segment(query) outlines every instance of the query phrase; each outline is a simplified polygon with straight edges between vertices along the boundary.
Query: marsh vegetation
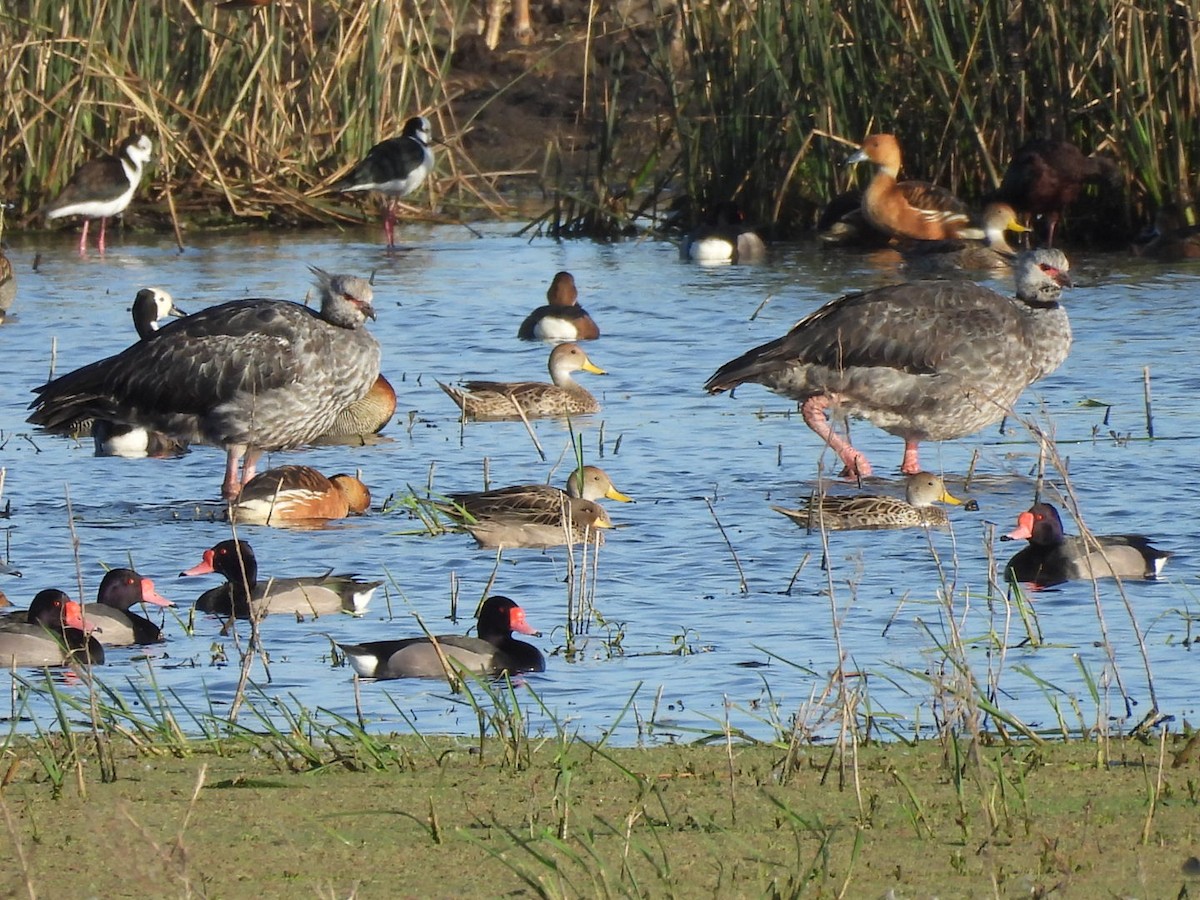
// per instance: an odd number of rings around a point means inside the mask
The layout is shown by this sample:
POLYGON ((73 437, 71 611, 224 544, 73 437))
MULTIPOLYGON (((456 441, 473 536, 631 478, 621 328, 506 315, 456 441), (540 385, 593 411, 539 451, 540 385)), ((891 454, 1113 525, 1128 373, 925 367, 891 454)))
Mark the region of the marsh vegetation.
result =
POLYGON ((326 224, 360 217, 353 205, 324 191, 337 173, 415 112, 427 113, 446 144, 428 194, 417 199, 420 214, 450 217, 514 215, 540 194, 540 224, 556 236, 617 236, 639 216, 688 196, 696 209, 732 197, 778 236, 795 236, 812 225, 816 210, 851 181, 841 164, 851 144, 873 130, 900 136, 908 177, 934 181, 972 200, 995 188, 1012 151, 1030 137, 1053 137, 1116 156, 1127 174, 1127 194, 1098 200, 1102 221, 1077 226, 1075 236, 1120 243, 1164 201, 1191 202, 1200 137, 1188 124, 1200 116, 1200 74, 1192 13, 1167 0, 1144 3, 893 3, 763 2, 653 7, 560 5, 552 23, 534 6, 536 41, 527 45, 507 40, 493 51, 480 42, 481 14, 468 0, 422 4, 315 0, 258 7, 186 2, 168 9, 150 0, 105 0, 99 4, 26 0, 0 11, 0 65, 8 88, 0 101, 0 191, 25 214, 37 208, 82 158, 110 149, 132 129, 142 129, 156 141, 158 168, 134 218, 198 225, 235 221, 326 224))

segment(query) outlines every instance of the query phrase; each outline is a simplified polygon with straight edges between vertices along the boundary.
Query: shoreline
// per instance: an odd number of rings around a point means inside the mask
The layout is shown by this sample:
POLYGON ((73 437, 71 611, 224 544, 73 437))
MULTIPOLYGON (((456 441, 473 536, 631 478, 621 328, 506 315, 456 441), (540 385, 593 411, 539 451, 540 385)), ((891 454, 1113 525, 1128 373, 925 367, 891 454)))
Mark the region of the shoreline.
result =
POLYGON ((349 735, 339 744, 307 744, 301 735, 250 735, 234 740, 158 745, 86 736, 8 742, 1 803, 12 860, 2 885, 6 896, 315 896, 338 897, 433 896, 981 896, 986 895, 1183 896, 1200 876, 1195 829, 1195 739, 1101 740, 973 746, 967 739, 799 748, 789 771, 784 748, 723 742, 707 747, 614 748, 561 734, 514 741, 349 735))

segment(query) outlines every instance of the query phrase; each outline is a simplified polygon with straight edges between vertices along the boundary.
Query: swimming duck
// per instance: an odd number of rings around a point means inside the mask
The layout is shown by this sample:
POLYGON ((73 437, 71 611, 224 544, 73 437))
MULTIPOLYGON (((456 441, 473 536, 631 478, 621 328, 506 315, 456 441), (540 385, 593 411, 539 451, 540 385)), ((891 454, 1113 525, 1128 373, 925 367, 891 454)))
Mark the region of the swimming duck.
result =
POLYGON ((76 215, 83 216, 84 220, 79 247, 80 254, 86 253, 88 229, 91 219, 100 218, 100 232, 97 249, 104 253, 107 218, 118 215, 127 208, 142 177, 144 166, 149 162, 152 152, 152 143, 146 135, 132 135, 121 142, 115 153, 87 161, 77 168, 62 191, 40 211, 47 220, 76 215))
POLYGON ((909 274, 929 274, 978 270, 995 270, 1009 268, 1018 253, 1007 241, 1006 232, 1024 233, 1031 231, 1018 222, 1014 210, 1007 204, 991 202, 985 208, 980 220, 986 240, 981 244, 958 242, 907 242, 901 249, 909 274))
POLYGON ((518 330, 518 337, 522 340, 571 341, 598 339, 600 335, 598 327, 587 312, 577 303, 578 293, 573 276, 569 272, 559 271, 554 277, 547 293, 548 304, 537 308, 525 318, 518 330))
POLYGON ((367 436, 379 433, 394 416, 397 404, 397 397, 394 387, 381 373, 366 394, 339 413, 330 429, 314 441, 319 444, 346 443, 362 444, 367 436))
POLYGON ((352 515, 360 515, 370 507, 370 491, 358 478, 347 474, 338 474, 329 478, 311 467, 300 465, 286 465, 262 472, 242 487, 239 497, 229 508, 229 518, 237 523, 265 525, 308 524, 321 520, 340 519, 352 515))
POLYGON ((595 501, 606 498, 622 502, 633 502, 631 497, 619 491, 603 469, 593 466, 585 466, 571 473, 565 491, 546 484, 520 485, 475 492, 461 492, 448 495, 451 502, 438 505, 440 509, 463 524, 482 547, 546 547, 566 545, 568 532, 564 527, 564 512, 570 512, 573 526, 570 531, 572 544, 589 539, 586 528, 612 528, 606 513, 602 518, 591 508, 595 501))
POLYGON ((446 678, 448 673, 438 653, 439 648, 449 664, 488 677, 525 672, 540 672, 545 670, 545 659, 537 648, 512 636, 513 631, 528 635, 539 635, 527 622, 523 609, 509 598, 493 595, 484 601, 478 616, 476 638, 454 635, 436 636, 437 648, 429 637, 379 641, 356 644, 338 644, 353 669, 361 678, 388 679, 407 677, 446 678))
POLYGON ((837 298, 802 320, 787 335, 753 349, 721 367, 705 384, 706 391, 717 394, 749 381, 800 401, 804 421, 842 460, 849 475, 867 476, 872 470, 864 455, 831 430, 825 411, 834 405, 906 440, 901 472, 908 474, 919 472, 918 445, 922 440, 948 440, 971 434, 1004 417, 1027 386, 1055 370, 1068 355, 1072 336, 1066 310, 1058 303, 1063 286, 1069 286, 1068 262, 1060 251, 1040 250, 1020 254, 1013 267, 1018 293, 1014 300, 971 282, 923 281, 890 286, 837 298))
POLYGON ((396 205, 399 199, 413 192, 433 169, 434 161, 429 145, 431 140, 431 124, 425 116, 418 116, 407 119, 400 136, 383 141, 372 147, 364 158, 345 176, 331 185, 331 191, 339 192, 377 191, 385 196, 383 224, 389 250, 395 247, 394 234, 396 218, 396 205))
POLYGON ((169 608, 176 604, 159 594, 151 580, 128 568, 115 568, 106 573, 99 586, 96 602, 83 606, 84 621, 95 626, 102 644, 108 646, 122 646, 158 643, 165 640, 161 629, 148 619, 130 610, 134 604, 143 603, 169 608))
POLYGON ((1158 209, 1148 242, 1134 248, 1135 254, 1164 262, 1178 262, 1183 260, 1200 258, 1200 226, 1188 225, 1179 206, 1169 202, 1158 209))
POLYGON ((748 263, 762 260, 766 254, 766 245, 747 223, 744 211, 734 201, 724 201, 714 205, 707 215, 705 221, 686 236, 680 250, 685 259, 707 264, 722 263, 748 263))
POLYGON ((867 221, 873 226, 895 237, 921 240, 978 239, 983 237, 982 232, 971 225, 969 216, 964 213, 948 210, 942 206, 923 205, 916 194, 916 203, 896 184, 901 164, 901 154, 899 144, 895 136, 888 134, 875 134, 867 137, 858 151, 847 160, 851 164, 868 160, 878 167, 862 198, 862 210, 867 221))
POLYGON ((446 512, 459 520, 475 539, 479 547, 491 549, 520 548, 546 548, 580 543, 603 542, 601 530, 613 528, 612 523, 604 509, 595 502, 559 492, 550 494, 557 489, 540 490, 548 486, 536 485, 469 494, 450 495, 456 505, 440 507, 446 512))
MULTIPOLYGON (((819 240, 828 246, 880 249, 895 243, 898 238, 875 227, 868 222, 862 209, 862 191, 852 190, 835 196, 823 210, 816 227, 819 240)), ((905 180, 897 183, 896 187, 911 206, 921 209, 938 209, 948 213, 969 215, 969 207, 948 190, 926 182, 905 180)))
POLYGON ((906 498, 902 500, 896 497, 873 495, 862 495, 850 497, 823 496, 801 509, 790 509, 774 505, 772 509, 790 518, 799 526, 812 530, 865 530, 919 527, 944 527, 950 523, 946 510, 933 505, 938 502, 961 506, 963 501, 950 494, 940 476, 929 472, 920 472, 906 477, 906 498))
POLYGON ((1059 511, 1050 503, 1035 503, 1030 509, 1018 515, 1017 529, 1003 536, 1001 540, 1027 540, 1029 544, 1008 561, 1004 571, 1017 581, 1042 587, 1055 585, 1070 580, 1093 580, 1098 578, 1155 579, 1161 572, 1172 553, 1151 546, 1150 539, 1141 535, 1096 535, 1094 544, 1079 536, 1065 536, 1059 511))
POLYGON ((599 412, 601 407, 593 395, 573 380, 572 372, 583 371, 602 375, 607 373, 592 363, 585 352, 575 342, 557 345, 550 354, 548 367, 552 383, 468 381, 457 388, 438 382, 443 391, 454 400, 466 417, 483 420, 495 420, 521 418, 516 406, 529 418, 583 415, 599 412))
MULTIPOLYGON (((187 442, 173 438, 164 433, 125 423, 101 419, 80 423, 72 432, 79 437, 89 432, 93 438, 95 456, 102 457, 140 458, 174 456, 187 450, 187 442)), ((133 322, 140 340, 147 340, 172 317, 182 317, 186 314, 176 306, 171 295, 161 287, 143 288, 137 293, 132 309, 133 322)))
POLYGON ((92 637, 86 633, 81 606, 60 590, 48 589, 39 592, 35 597, 23 621, 5 621, 0 627, 0 668, 58 666, 75 663, 100 665, 104 662, 104 648, 92 637))
POLYGON ((141 340, 146 340, 153 336, 171 318, 182 318, 187 314, 176 306, 171 294, 162 288, 151 287, 139 290, 131 308, 132 317, 136 332, 141 340))
POLYGON ((1008 203, 1018 212, 1044 217, 1047 227, 1047 246, 1053 246, 1055 229, 1066 209, 1077 200, 1085 183, 1102 184, 1115 191, 1123 188, 1123 174, 1115 161, 1105 156, 1087 156, 1076 146, 1066 141, 1033 139, 1017 150, 1007 168, 1000 186, 991 198, 1008 203))
POLYGON ((259 615, 286 613, 316 616, 344 611, 356 615, 364 613, 381 581, 366 582, 349 575, 336 575, 328 573, 322 575, 271 579, 259 583, 256 556, 247 541, 226 540, 205 551, 201 562, 180 574, 186 576, 215 573, 226 577, 227 583, 202 594, 194 605, 202 612, 245 619, 253 613, 259 615))
POLYGON ((341 411, 366 394, 379 376, 380 345, 362 326, 374 313, 371 286, 365 279, 313 269, 322 296, 319 312, 289 301, 257 299, 234 301, 205 309, 173 322, 119 354, 66 374, 39 388, 28 421, 54 432, 88 416, 123 421, 161 431, 174 437, 221 446, 228 454, 222 493, 231 500, 254 475, 256 462, 263 452, 299 446, 327 432, 341 411))

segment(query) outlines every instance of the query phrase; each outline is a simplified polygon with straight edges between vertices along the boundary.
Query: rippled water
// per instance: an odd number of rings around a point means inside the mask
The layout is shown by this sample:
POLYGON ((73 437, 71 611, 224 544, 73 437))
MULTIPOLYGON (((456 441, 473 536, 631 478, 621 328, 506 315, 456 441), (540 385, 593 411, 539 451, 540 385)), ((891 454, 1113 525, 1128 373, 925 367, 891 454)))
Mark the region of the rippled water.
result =
MULTIPOLYGON (((787 400, 748 385, 734 398, 705 396, 700 386, 719 364, 772 337, 837 293, 894 279, 892 259, 825 253, 812 246, 776 248, 767 266, 702 268, 680 262, 673 245, 649 242, 606 246, 521 239, 503 224, 474 235, 464 227, 407 228, 405 251, 387 254, 374 231, 200 236, 181 255, 167 239, 119 244, 104 257, 77 258, 70 235, 12 240, 21 291, 11 320, 0 329, 0 451, 12 562, 27 574, 0 584, 19 605, 49 585, 78 593, 66 505, 71 498, 86 600, 92 598, 105 566, 132 563, 184 609, 165 623, 170 642, 149 652, 113 650, 99 678, 126 696, 152 681, 194 712, 227 710, 237 678, 236 652, 213 618, 185 633, 187 604, 216 580, 174 578, 230 530, 214 520, 224 455, 205 447, 173 460, 96 459, 89 445, 32 433, 23 422, 30 389, 46 379, 54 341, 59 372, 118 351, 132 341, 129 305, 140 287, 162 285, 188 310, 249 295, 301 299, 310 286, 306 265, 374 276, 385 372, 398 388, 400 411, 378 446, 320 448, 275 455, 272 463, 303 462, 330 473, 360 467, 377 501, 430 482, 439 491, 480 487, 486 458, 493 485, 563 479, 570 433, 554 420, 535 423, 549 460, 541 462, 521 422, 458 425, 457 411, 433 381, 465 377, 541 378, 548 348, 516 341, 516 328, 560 268, 574 273, 584 304, 604 332, 587 350, 608 377, 581 376, 605 403, 602 415, 577 423, 588 462, 601 464, 638 505, 608 504, 621 528, 601 551, 595 599, 598 615, 573 659, 562 654, 567 616, 564 551, 508 551, 496 571, 494 591, 516 598, 540 630, 549 671, 525 678, 556 720, 592 735, 617 724, 616 740, 686 738, 725 721, 764 738, 794 714, 828 733, 819 705, 842 653, 853 686, 888 727, 909 734, 942 713, 930 676, 946 677, 947 591, 977 679, 995 684, 998 705, 1037 727, 1077 727, 1126 713, 1116 673, 1139 720, 1153 705, 1174 716, 1196 716, 1187 614, 1194 607, 1198 407, 1193 341, 1200 268, 1167 272, 1131 259, 1093 256, 1074 259, 1077 287, 1068 297, 1077 342, 1066 365, 1022 397, 1020 412, 1057 437, 1085 520, 1096 533, 1144 531, 1175 553, 1163 582, 1125 586, 1150 659, 1148 679, 1129 614, 1114 583, 1071 584, 1036 597, 1043 646, 1033 647, 1012 607, 988 600, 988 544, 1032 501, 1039 448, 1022 425, 923 449, 925 467, 943 470, 956 493, 973 462, 977 514, 955 510, 953 531, 830 534, 826 570, 821 541, 770 510, 770 503, 794 504, 813 490, 823 450, 787 400), (1151 367, 1155 440, 1146 440, 1142 367, 1151 367)), ((355 692, 349 668, 331 666, 328 636, 355 641, 416 634, 415 612, 435 631, 463 631, 469 622, 445 622, 454 585, 468 617, 497 564, 466 535, 422 536, 408 517, 376 513, 337 527, 309 532, 250 529, 264 576, 350 570, 388 581, 367 617, 296 622, 277 615, 263 624, 270 668, 255 664, 253 679, 267 694, 304 707, 355 716, 355 692)), ((412 680, 362 684, 360 703, 371 728, 471 733, 475 716, 440 684, 412 680)), ((853 438, 884 476, 872 487, 896 487, 901 441, 857 422, 853 438)), ((36 697, 21 714, 47 717, 36 697)), ((547 718, 529 701, 535 728, 547 718)), ((1001 563, 1015 547, 997 543, 1001 563)))

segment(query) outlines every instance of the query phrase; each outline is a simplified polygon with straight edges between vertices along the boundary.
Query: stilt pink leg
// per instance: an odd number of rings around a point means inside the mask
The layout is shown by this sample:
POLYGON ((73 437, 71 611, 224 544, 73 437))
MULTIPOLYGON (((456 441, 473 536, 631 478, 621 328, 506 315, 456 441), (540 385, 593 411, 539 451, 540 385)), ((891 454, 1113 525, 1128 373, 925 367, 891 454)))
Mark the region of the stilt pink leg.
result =
POLYGON ((819 394, 804 401, 801 408, 804 421, 839 457, 845 465, 844 476, 866 477, 872 475, 872 468, 866 457, 852 447, 850 443, 836 434, 828 422, 825 413, 830 404, 829 398, 819 394))
POLYGON ((100 253, 104 253, 106 248, 106 242, 105 238, 106 234, 106 224, 107 220, 105 217, 101 217, 100 222, 100 232, 98 244, 98 250, 100 253))
POLYGON ((918 440, 906 439, 905 448, 901 469, 901 472, 906 475, 917 474, 921 469, 918 458, 919 444, 918 440))
POLYGON ((82 232, 79 247, 79 251, 80 255, 85 255, 87 251, 87 240, 89 224, 89 220, 85 218, 83 222, 82 232))
POLYGON ((394 233, 396 218, 395 209, 392 201, 388 200, 385 206, 384 217, 384 227, 388 249, 394 249, 395 245, 394 238, 394 233))

